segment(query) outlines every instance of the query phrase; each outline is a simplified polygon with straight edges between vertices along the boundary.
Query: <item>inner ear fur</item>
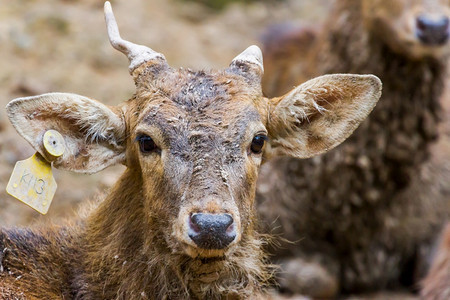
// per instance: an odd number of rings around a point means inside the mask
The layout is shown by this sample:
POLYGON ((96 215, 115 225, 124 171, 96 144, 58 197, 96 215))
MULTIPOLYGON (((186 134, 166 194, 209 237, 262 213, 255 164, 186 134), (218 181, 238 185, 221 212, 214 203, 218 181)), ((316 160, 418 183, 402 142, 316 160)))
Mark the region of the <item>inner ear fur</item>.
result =
POLYGON ((271 140, 265 156, 276 156, 287 155, 299 158, 308 158, 325 152, 335 147, 344 141, 359 125, 365 119, 375 106, 381 95, 382 84, 378 77, 371 75, 335 74, 321 76, 310 80, 297 87, 282 97, 270 99, 269 104, 270 109, 268 129, 271 140))
POLYGON ((125 159, 125 125, 120 109, 116 107, 109 107, 95 100, 74 94, 64 93, 50 93, 37 96, 18 98, 10 102, 6 108, 9 119, 17 131, 43 156, 48 160, 51 160, 47 155, 42 142, 43 136, 46 131, 51 129, 59 131, 65 139, 65 153, 53 161, 53 167, 83 173, 94 173, 116 163, 123 163, 125 159))

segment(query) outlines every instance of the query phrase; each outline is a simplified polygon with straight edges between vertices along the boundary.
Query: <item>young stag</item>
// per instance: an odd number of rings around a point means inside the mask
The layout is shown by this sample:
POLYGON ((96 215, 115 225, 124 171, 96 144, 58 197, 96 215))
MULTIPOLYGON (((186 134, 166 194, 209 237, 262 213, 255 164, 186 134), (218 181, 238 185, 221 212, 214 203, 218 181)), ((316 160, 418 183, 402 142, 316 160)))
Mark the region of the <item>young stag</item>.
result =
POLYGON ((263 71, 261 50, 255 46, 250 47, 234 59, 228 68, 218 71, 196 71, 170 68, 162 54, 121 39, 109 2, 105 6, 105 15, 110 41, 114 48, 126 54, 130 61, 130 72, 136 84, 136 92, 131 99, 115 107, 109 107, 88 98, 72 94, 56 93, 16 99, 8 104, 7 113, 14 127, 42 156, 46 157, 41 138, 48 129, 58 130, 64 137, 66 149, 63 155, 52 162, 54 167, 77 172, 94 173, 116 163, 123 163, 127 169, 106 198, 89 215, 70 226, 29 229, 1 229, 0 234, 1 271, 0 276, 0 294, 5 297, 106 299, 255 298, 264 290, 269 274, 261 247, 264 241, 255 230, 254 196, 259 166, 263 160, 273 156, 288 155, 303 158, 321 153, 341 143, 371 111, 380 96, 381 83, 375 76, 333 75, 316 78, 294 89, 285 96, 269 99, 262 96, 260 82, 263 71))
POLYGON ((280 29, 267 36, 265 48, 266 70, 263 87, 269 95, 283 92, 306 79, 323 74, 345 72, 377 75, 384 82, 382 98, 375 110, 350 139, 337 149, 318 158, 309 160, 282 159, 264 166, 257 195, 261 216, 289 240, 300 242, 282 247, 277 253, 277 259, 286 261, 280 282, 284 289, 316 296, 332 296, 340 289, 345 292, 412 286, 424 274, 426 263, 424 259, 431 248, 435 234, 450 215, 449 197, 450 163, 448 151, 440 147, 441 161, 431 155, 439 136, 439 124, 442 113, 441 99, 450 49, 449 42, 449 26, 450 6, 448 0, 337 0, 327 22, 319 29, 303 28, 295 30, 280 29))

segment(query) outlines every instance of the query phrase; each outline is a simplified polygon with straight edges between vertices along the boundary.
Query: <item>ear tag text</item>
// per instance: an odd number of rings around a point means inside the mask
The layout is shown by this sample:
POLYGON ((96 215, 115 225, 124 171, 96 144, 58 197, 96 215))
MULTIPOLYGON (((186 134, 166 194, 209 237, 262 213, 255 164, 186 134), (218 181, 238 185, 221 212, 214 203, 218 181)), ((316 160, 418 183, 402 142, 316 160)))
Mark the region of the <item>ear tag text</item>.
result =
MULTIPOLYGON (((57 185, 52 173, 51 162, 49 162, 40 154, 37 152, 32 156, 25 160, 17 162, 11 176, 6 189, 7 193, 33 208, 42 214, 46 214, 56 191, 57 185)), ((44 133, 43 141, 43 145, 46 152, 46 156, 52 161, 62 155, 65 149, 64 137, 57 131, 50 130, 44 133)))

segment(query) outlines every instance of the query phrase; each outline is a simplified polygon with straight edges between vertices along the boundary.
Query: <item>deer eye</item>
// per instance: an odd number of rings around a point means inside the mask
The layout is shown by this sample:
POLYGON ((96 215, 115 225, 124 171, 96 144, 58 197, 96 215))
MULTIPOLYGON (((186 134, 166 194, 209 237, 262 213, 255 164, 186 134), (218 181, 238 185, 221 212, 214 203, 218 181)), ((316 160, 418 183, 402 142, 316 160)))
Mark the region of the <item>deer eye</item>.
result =
POLYGON ((260 154, 262 151, 266 141, 268 140, 268 137, 266 135, 262 134, 259 134, 254 137, 250 146, 250 149, 252 153, 256 154, 260 154))
POLYGON ((158 148, 154 141, 150 136, 144 135, 139 135, 136 139, 139 143, 140 151, 143 153, 150 153, 156 151, 158 148))

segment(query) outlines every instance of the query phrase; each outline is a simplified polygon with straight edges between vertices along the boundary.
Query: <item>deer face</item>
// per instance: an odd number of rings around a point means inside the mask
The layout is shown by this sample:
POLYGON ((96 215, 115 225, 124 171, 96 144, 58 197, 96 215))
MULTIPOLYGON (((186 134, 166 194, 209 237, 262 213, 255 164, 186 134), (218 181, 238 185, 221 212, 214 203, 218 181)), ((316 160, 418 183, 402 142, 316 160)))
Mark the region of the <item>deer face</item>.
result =
POLYGON ((403 53, 416 58, 420 58, 428 56, 439 58, 448 54, 450 50, 448 43, 450 31, 449 27, 450 7, 450 2, 447 0, 399 0, 392 1, 372 0, 363 0, 363 16, 369 28, 385 41, 391 48, 397 52, 403 53))
POLYGON ((130 191, 123 187, 123 192, 139 198, 144 217, 143 224, 151 224, 144 232, 158 232, 164 239, 170 251, 193 257, 222 257, 253 238, 255 185, 260 164, 273 156, 286 155, 302 158, 311 157, 333 148, 347 138, 373 108, 381 94, 381 82, 373 75, 329 75, 310 80, 282 97, 270 99, 263 97, 260 84, 263 71, 261 50, 255 46, 250 47, 234 59, 228 68, 220 71, 206 71, 175 70, 168 65, 163 55, 121 39, 108 1, 104 7, 111 42, 113 46, 126 54, 130 60, 130 70, 135 80, 137 89, 133 98, 116 107, 108 107, 88 98, 72 94, 55 93, 12 100, 7 107, 8 116, 17 130, 42 156, 47 157, 42 144, 42 136, 48 129, 56 129, 65 137, 66 149, 64 155, 53 161, 53 167, 80 172, 93 173, 115 163, 123 163, 141 186, 139 190, 130 191))
POLYGON ((168 68, 155 79, 147 79, 139 85, 136 99, 131 106, 128 121, 131 125, 129 143, 132 149, 127 155, 135 160, 132 165, 138 164, 142 173, 146 207, 150 217, 164 220, 164 236, 168 244, 180 251, 185 251, 192 256, 222 255, 224 250, 239 242, 253 220, 253 200, 257 173, 268 136, 266 115, 267 105, 263 100, 259 86, 239 74, 241 70, 233 64, 229 69, 217 72, 195 72, 187 70, 175 70, 168 68))

